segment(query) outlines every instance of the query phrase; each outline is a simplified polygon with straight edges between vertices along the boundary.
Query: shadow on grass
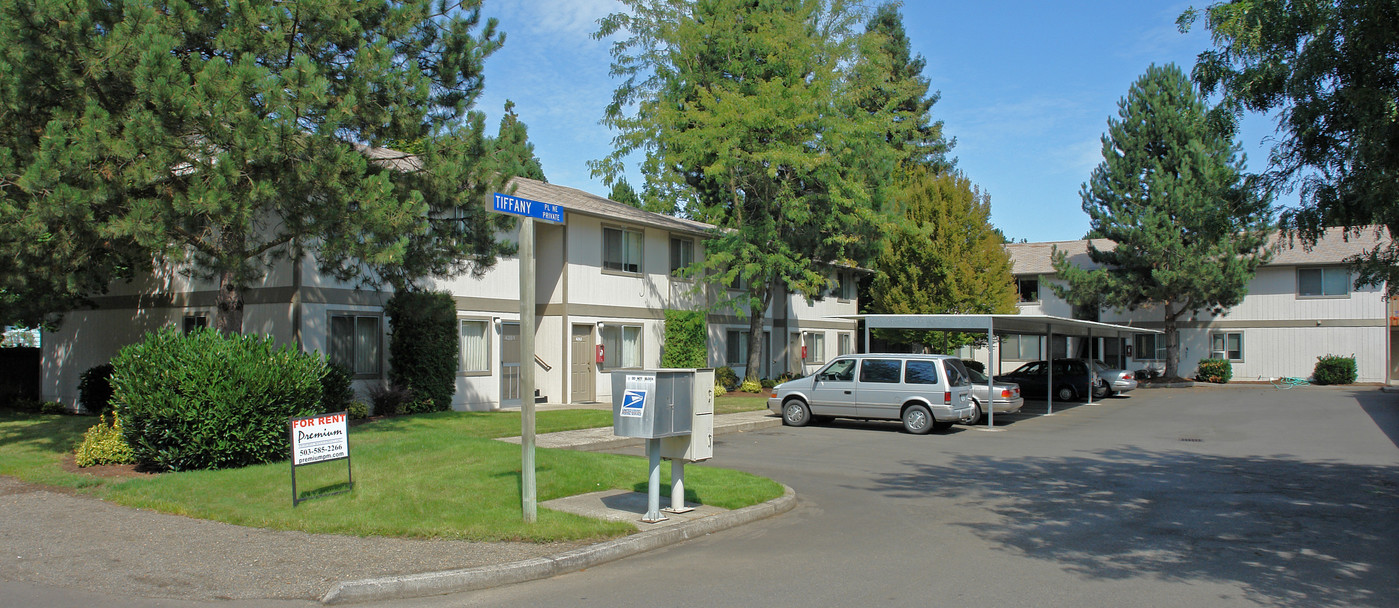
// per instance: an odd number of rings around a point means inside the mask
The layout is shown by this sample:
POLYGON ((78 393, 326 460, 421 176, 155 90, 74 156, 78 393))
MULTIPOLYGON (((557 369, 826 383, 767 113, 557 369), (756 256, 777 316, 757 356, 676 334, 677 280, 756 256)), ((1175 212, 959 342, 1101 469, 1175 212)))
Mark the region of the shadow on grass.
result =
POLYGON ((1399 519, 1393 515, 1399 500, 1399 472, 1394 467, 1301 461, 1288 457, 1233 457, 1180 452, 1148 452, 1127 448, 1088 453, 1081 457, 1001 460, 977 456, 961 456, 945 466, 906 462, 916 473, 876 479, 876 490, 890 497, 943 497, 999 516, 996 524, 974 527, 973 532, 990 542, 1032 558, 1049 560, 1088 579, 1123 579, 1147 576, 1169 581, 1212 581, 1241 586, 1249 599, 1264 605, 1302 607, 1329 605, 1390 606, 1399 594, 1399 519))
POLYGON ((31 414, 0 409, 0 446, 10 446, 20 444, 29 444, 42 451, 57 453, 66 453, 72 451, 81 441, 86 430, 97 423, 98 417, 80 416, 63 416, 31 414))

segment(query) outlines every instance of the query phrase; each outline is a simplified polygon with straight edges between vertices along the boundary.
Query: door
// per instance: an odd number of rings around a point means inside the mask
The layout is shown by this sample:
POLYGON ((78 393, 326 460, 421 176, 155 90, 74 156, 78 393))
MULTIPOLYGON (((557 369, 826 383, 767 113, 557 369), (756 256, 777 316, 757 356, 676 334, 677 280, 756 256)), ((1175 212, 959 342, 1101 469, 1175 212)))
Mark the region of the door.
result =
POLYGON ((501 349, 501 406, 520 406, 520 326, 518 322, 508 322, 502 324, 501 349))
POLYGON ((578 403, 595 401, 595 347, 592 324, 573 325, 572 336, 571 361, 571 403, 578 403))
POLYGON ((859 370, 855 393, 858 416, 880 419, 900 419, 904 387, 901 382, 903 359, 863 359, 859 370))
POLYGON ((857 360, 843 358, 836 360, 817 373, 813 381, 811 404, 811 410, 814 415, 853 416, 857 415, 854 391, 856 366, 857 360))

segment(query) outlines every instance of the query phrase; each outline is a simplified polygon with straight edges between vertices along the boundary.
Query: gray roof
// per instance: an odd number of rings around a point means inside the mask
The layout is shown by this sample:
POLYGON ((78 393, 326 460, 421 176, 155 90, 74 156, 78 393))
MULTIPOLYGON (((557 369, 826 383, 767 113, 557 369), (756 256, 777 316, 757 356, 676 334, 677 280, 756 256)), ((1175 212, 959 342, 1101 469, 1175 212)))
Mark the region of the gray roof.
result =
MULTIPOLYGON (((1280 233, 1275 233, 1270 240, 1274 253, 1267 266, 1285 266, 1331 264, 1340 264, 1350 257, 1389 241, 1386 233, 1368 228, 1349 234, 1342 228, 1330 228, 1311 250, 1303 248, 1299 241, 1292 241, 1280 233)), ((1012 273, 1019 276, 1028 275, 1055 274, 1050 258, 1055 248, 1068 252, 1070 260, 1080 267, 1092 269, 1101 267, 1088 258, 1088 239, 1037 243, 1013 243, 1005 245, 1012 261, 1012 273)), ((1116 244, 1106 239, 1093 239, 1094 246, 1101 250, 1111 250, 1116 244)))
POLYGON ((556 185, 526 178, 516 178, 510 183, 515 189, 514 196, 562 206, 569 212, 578 213, 677 232, 704 236, 714 230, 714 226, 701 222, 646 211, 574 188, 556 185))

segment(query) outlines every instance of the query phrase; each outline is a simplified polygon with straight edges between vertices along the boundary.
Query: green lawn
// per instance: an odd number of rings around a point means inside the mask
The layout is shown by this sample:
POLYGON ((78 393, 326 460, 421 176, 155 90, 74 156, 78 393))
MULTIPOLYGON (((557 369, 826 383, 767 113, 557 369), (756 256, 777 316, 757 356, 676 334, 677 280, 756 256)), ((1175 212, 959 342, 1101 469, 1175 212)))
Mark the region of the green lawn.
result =
POLYGON ((715 399, 715 415, 762 410, 767 408, 767 395, 755 396, 742 394, 720 396, 715 399))
MULTIPOLYGON (((536 525, 521 522, 520 489, 520 446, 490 439, 519 433, 519 413, 442 413, 393 418, 350 428, 354 491, 291 505, 290 466, 286 462, 222 471, 194 471, 115 480, 65 472, 59 464, 96 418, 0 413, 0 473, 34 482, 78 488, 115 503, 243 525, 321 533, 477 540, 517 540, 540 541, 593 539, 622 535, 635 530, 630 524, 601 521, 540 509, 536 525)), ((540 448, 535 457, 538 501, 608 489, 645 490, 647 467, 645 458, 540 448)), ((742 472, 707 467, 689 467, 686 483, 687 499, 724 508, 738 508, 781 496, 780 484, 742 472)), ((539 433, 611 425, 611 412, 597 410, 540 411, 536 425, 539 433)), ((346 477, 345 460, 298 468, 299 491, 334 490, 346 477)), ((669 466, 661 471, 668 481, 669 466)))

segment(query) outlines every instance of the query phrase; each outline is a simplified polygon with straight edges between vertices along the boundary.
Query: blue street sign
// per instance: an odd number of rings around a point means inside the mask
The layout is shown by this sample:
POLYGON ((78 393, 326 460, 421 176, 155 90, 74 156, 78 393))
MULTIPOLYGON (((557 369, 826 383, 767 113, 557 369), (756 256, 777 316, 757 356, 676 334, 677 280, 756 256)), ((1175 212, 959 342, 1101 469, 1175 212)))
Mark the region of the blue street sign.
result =
POLYGON ((563 223, 563 208, 559 205, 540 202, 498 193, 494 193, 493 211, 532 218, 548 222, 563 223))

